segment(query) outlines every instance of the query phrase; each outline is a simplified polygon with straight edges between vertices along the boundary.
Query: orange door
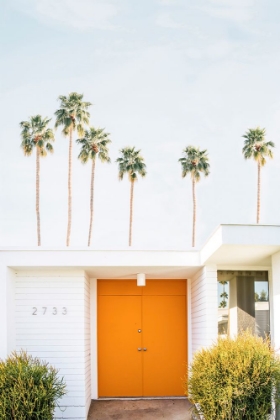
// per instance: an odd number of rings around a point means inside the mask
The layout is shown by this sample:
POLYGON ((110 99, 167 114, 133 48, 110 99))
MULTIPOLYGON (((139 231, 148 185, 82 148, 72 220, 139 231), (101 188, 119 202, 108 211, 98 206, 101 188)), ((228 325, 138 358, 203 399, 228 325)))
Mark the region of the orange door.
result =
POLYGON ((146 350, 143 353, 143 395, 148 396, 180 396, 184 395, 182 384, 182 380, 186 374, 187 359, 186 338, 186 296, 143 296, 143 346, 146 350))
POLYGON ((104 397, 113 396, 117 397, 128 396, 137 396, 142 395, 142 352, 137 350, 141 345, 141 335, 137 332, 141 325, 141 296, 99 296, 98 301, 99 312, 98 315, 98 371, 99 397, 104 397))
POLYGON ((187 351, 186 294, 186 281, 148 281, 146 287, 137 287, 135 281, 98 281, 98 377, 99 397, 138 396, 179 396, 183 394, 182 380, 186 373, 187 351))

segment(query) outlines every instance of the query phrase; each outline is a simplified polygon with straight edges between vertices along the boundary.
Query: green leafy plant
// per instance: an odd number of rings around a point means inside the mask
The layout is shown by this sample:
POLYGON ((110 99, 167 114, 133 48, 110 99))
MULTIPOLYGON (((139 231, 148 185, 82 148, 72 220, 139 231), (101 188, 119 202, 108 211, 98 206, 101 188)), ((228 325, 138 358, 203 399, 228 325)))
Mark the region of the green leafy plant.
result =
POLYGON ((66 386, 63 378, 58 378, 58 371, 47 363, 35 358, 23 351, 18 353, 14 352, 4 361, 0 360, 0 420, 52 420, 57 402, 66 392, 66 386))
POLYGON ((189 372, 188 390, 186 384, 186 393, 194 404, 194 414, 200 416, 206 420, 267 420, 269 414, 273 412, 273 401, 279 404, 279 397, 278 393, 280 382, 280 361, 270 346, 270 342, 259 337, 253 336, 247 331, 235 338, 220 338, 211 348, 203 349, 195 354, 189 372))

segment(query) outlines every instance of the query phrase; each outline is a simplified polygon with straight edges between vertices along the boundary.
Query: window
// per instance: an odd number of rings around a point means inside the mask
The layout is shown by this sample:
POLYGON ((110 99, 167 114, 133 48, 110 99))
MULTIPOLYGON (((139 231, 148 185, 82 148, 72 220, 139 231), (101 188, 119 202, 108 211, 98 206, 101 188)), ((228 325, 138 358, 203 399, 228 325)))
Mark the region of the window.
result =
POLYGON ((223 270, 218 272, 218 334, 221 336, 229 334, 233 336, 248 328, 254 334, 264 337, 269 335, 270 331, 269 318, 270 320, 269 305, 269 294, 268 273, 259 271, 229 271, 223 270))

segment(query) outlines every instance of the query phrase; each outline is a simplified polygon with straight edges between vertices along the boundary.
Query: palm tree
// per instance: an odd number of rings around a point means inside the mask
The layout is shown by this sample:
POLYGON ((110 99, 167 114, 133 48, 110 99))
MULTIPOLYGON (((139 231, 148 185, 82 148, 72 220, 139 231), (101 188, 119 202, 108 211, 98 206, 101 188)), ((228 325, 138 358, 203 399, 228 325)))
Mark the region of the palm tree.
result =
POLYGON ((90 220, 88 240, 88 246, 90 246, 92 233, 93 215, 94 188, 95 164, 97 155, 101 162, 110 162, 109 151, 107 146, 111 141, 108 136, 111 134, 105 133, 104 129, 91 127, 85 132, 83 137, 76 140, 81 146, 81 150, 78 157, 83 164, 87 163, 90 158, 92 162, 91 176, 90 195, 90 220))
POLYGON ((183 151, 184 157, 180 158, 179 161, 182 166, 182 177, 185 178, 187 174, 190 174, 192 182, 193 208, 193 219, 192 242, 192 247, 195 247, 196 235, 196 183, 200 181, 201 177, 201 174, 208 176, 210 172, 210 165, 208 159, 207 150, 200 151, 198 147, 188 146, 183 151))
POLYGON ((261 199, 260 195, 261 191, 261 167, 266 164, 266 157, 273 158, 273 154, 271 148, 275 147, 274 143, 270 141, 266 142, 265 139, 265 130, 258 127, 255 129, 250 129, 241 137, 245 138, 244 145, 242 150, 245 159, 253 158, 257 163, 258 170, 257 185, 257 225, 260 220, 260 207, 261 199))
POLYGON ((21 140, 22 138, 21 146, 23 150, 25 156, 30 156, 34 148, 36 148, 36 207, 37 229, 37 241, 39 247, 41 244, 40 219, 40 158, 47 155, 47 151, 51 153, 53 152, 53 147, 50 142, 55 140, 53 130, 47 127, 51 119, 44 118, 40 115, 35 115, 37 116, 30 117, 28 121, 22 121, 20 124, 21 130, 21 140))
POLYGON ((56 117, 55 128, 63 126, 62 132, 65 136, 69 136, 69 144, 68 167, 68 219, 67 230, 66 245, 69 246, 70 242, 72 215, 72 158, 73 136, 73 132, 76 130, 80 138, 84 135, 84 125, 89 123, 90 114, 87 110, 91 104, 90 102, 83 102, 83 94, 79 94, 74 91, 67 96, 59 96, 60 104, 60 108, 55 113, 56 117))
POLYGON ((131 246, 132 240, 132 229, 133 209, 134 182, 138 180, 137 175, 138 174, 142 177, 146 177, 146 166, 143 158, 140 154, 140 150, 135 150, 135 147, 127 147, 120 150, 121 157, 117 158, 116 162, 118 163, 119 169, 119 179, 122 180, 125 173, 127 173, 129 178, 130 184, 130 211, 129 234, 129 246, 131 246))

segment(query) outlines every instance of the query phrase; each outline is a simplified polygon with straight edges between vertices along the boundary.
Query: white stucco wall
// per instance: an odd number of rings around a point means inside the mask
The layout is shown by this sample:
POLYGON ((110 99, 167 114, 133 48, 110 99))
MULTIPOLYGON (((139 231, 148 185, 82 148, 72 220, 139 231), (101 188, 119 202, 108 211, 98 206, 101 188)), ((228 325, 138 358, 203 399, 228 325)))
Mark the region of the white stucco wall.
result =
POLYGON ((89 324, 90 320, 89 303, 89 281, 82 272, 71 271, 63 273, 31 272, 17 272, 15 282, 15 311, 16 350, 24 349, 33 355, 45 360, 59 369, 59 375, 64 377, 67 387, 67 394, 60 402, 61 410, 57 408, 54 419, 66 419, 85 420, 90 402, 90 331, 89 324))
POLYGON ((217 338, 218 329, 217 326, 218 309, 217 292, 217 269, 215 265, 207 265, 198 271, 191 281, 191 324, 192 346, 192 354, 203 347, 209 347, 217 338))

